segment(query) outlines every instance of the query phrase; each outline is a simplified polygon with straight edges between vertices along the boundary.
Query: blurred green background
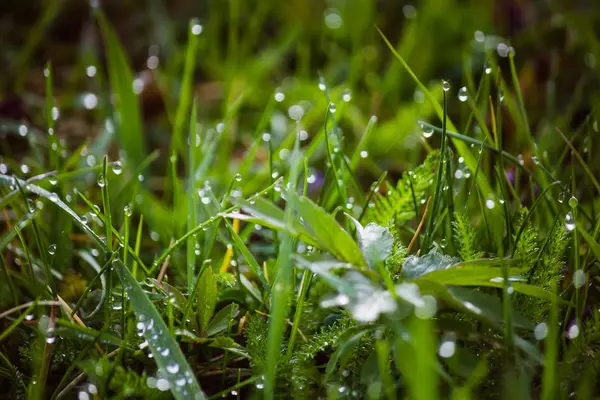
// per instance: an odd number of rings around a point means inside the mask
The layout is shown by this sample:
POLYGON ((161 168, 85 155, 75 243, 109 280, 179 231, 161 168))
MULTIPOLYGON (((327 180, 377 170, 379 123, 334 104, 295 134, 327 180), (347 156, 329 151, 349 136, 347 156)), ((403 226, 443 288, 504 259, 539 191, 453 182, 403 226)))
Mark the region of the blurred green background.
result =
MULTIPOLYGON (((101 7, 116 30, 136 74, 133 86, 139 95, 144 121, 145 153, 161 148, 162 156, 153 166, 153 175, 164 176, 168 163, 169 143, 180 89, 189 23, 199 24, 202 30, 193 78, 199 116, 203 129, 217 129, 219 122, 226 122, 228 130, 219 144, 216 170, 227 176, 237 171, 236 159, 252 142, 258 128, 271 133, 277 146, 294 126, 289 107, 301 105, 307 147, 322 128, 328 99, 318 87, 319 77, 325 81, 345 136, 344 149, 353 149, 374 115, 378 123, 366 146, 368 156, 362 161, 358 172, 366 183, 387 169, 393 177, 421 159, 429 144, 424 143, 418 124, 419 119, 439 124, 422 92, 385 45, 375 27, 379 27, 418 76, 428 87, 439 89, 443 78, 450 82, 449 115, 463 130, 471 109, 456 96, 463 85, 474 94, 486 69, 499 66, 508 83, 511 79, 507 55, 514 50, 517 74, 532 130, 540 147, 552 154, 554 144, 562 146, 555 138, 554 126, 576 129, 596 109, 598 74, 600 66, 600 7, 596 1, 538 1, 504 0, 464 1, 436 0, 412 2, 379 0, 201 1, 103 1, 3 1, 0 5, 0 120, 3 153, 21 156, 31 175, 36 170, 36 160, 26 159, 29 138, 19 136, 19 122, 44 127, 44 65, 51 60, 57 109, 56 133, 65 148, 71 150, 88 139, 97 159, 107 152, 117 152, 114 142, 108 82, 105 73, 105 52, 92 6, 101 7), (261 126, 261 116, 268 115, 268 121, 261 126)), ((512 153, 528 156, 527 141, 508 116, 504 123, 504 146, 512 153)), ((323 155, 323 147, 315 143, 313 161, 323 155)), ((477 136, 479 127, 471 123, 465 135, 477 136)), ((261 148, 258 152, 256 170, 266 156, 261 148)), ((154 189, 163 190, 160 179, 154 189)), ((434 137, 430 146, 438 146, 434 137)))

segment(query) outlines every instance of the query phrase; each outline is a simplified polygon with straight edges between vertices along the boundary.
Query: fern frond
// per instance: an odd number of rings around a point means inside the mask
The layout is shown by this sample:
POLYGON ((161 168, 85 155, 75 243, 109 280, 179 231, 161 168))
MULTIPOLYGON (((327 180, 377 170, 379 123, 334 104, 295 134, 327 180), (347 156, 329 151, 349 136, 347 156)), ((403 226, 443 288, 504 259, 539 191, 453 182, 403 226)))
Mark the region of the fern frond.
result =
POLYGON ((458 252, 461 258, 466 261, 476 259, 483 257, 483 252, 478 250, 476 233, 470 225, 468 218, 465 213, 457 211, 453 222, 453 226, 455 239, 458 246, 458 252))
POLYGON ((417 167, 412 171, 405 172, 402 177, 398 182, 396 188, 391 187, 386 195, 375 194, 373 204, 369 206, 369 209, 366 215, 368 222, 374 222, 382 226, 387 226, 390 221, 395 219, 396 223, 401 223, 415 218, 414 202, 412 190, 414 190, 414 197, 419 204, 425 200, 427 192, 434 183, 436 171, 439 164, 439 151, 431 151, 422 164, 417 167))

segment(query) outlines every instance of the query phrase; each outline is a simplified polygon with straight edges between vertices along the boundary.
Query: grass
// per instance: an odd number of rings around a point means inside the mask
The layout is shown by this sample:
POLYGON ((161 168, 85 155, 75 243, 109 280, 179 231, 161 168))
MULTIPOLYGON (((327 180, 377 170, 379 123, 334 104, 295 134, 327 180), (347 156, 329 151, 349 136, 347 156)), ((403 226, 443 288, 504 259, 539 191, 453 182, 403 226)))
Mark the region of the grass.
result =
POLYGON ((367 399, 594 398, 600 394, 595 383, 600 366, 598 291, 599 242, 597 136, 597 39, 592 31, 598 12, 565 12, 550 1, 546 7, 553 20, 539 19, 507 38, 492 35, 508 28, 506 21, 494 21, 491 3, 460 7, 454 2, 423 1, 415 8, 367 0, 315 10, 299 2, 260 1, 255 7, 237 0, 205 4, 208 15, 190 5, 184 18, 167 14, 161 2, 151 2, 143 13, 151 41, 159 46, 140 56, 137 42, 109 8, 89 8, 89 23, 98 38, 66 61, 51 53, 41 63, 36 54, 53 45, 52 36, 68 6, 50 1, 27 32, 26 47, 12 46, 10 74, 1 81, 0 109, 17 98, 28 113, 1 112, 0 207, 3 216, 0 235, 0 384, 7 398, 288 398, 367 399), (561 45, 550 40, 555 32, 571 35, 575 42, 563 45, 587 62, 559 61, 561 45), (78 141, 69 134, 69 125, 84 120, 93 128, 78 141), (535 67, 545 60, 546 38, 552 45, 554 61, 544 74, 535 67), (28 83, 33 75, 44 82, 37 89, 28 83), (405 13, 399 25, 391 12, 405 13))

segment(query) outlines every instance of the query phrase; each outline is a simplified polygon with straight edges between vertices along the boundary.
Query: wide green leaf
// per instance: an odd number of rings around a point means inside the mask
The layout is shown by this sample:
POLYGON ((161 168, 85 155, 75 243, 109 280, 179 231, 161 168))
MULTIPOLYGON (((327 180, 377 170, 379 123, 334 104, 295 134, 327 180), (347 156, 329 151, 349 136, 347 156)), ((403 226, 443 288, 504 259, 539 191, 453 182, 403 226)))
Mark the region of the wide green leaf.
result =
POLYGON ((286 224, 284 220, 284 211, 268 200, 262 197, 258 197, 250 201, 237 199, 236 202, 246 214, 238 213, 225 215, 231 218, 234 218, 251 223, 257 224, 280 231, 286 231, 296 238, 304 242, 309 245, 318 246, 319 242, 312 232, 297 220, 290 221, 290 224, 286 224))
POLYGON ((298 212, 306 224, 318 239, 322 248, 328 251, 337 258, 347 262, 358 267, 365 267, 365 261, 357 244, 354 240, 338 223, 332 215, 306 197, 302 196, 298 196, 294 193, 288 191, 287 196, 294 197, 293 202, 298 212))
POLYGON ((197 314, 201 332, 205 332, 214 313, 215 307, 217 300, 217 283, 212 268, 208 265, 197 279, 199 279, 198 300, 198 305, 197 314))
POLYGON ((227 329, 232 322, 232 319, 238 315, 239 311, 239 306, 235 303, 231 303, 219 311, 214 317, 206 329, 206 335, 211 336, 215 335, 227 329))
POLYGON ((370 223, 363 227, 358 220, 347 214, 346 214, 355 225, 359 243, 359 247, 363 256, 369 267, 374 268, 379 264, 385 261, 390 255, 393 249, 394 239, 387 228, 385 228, 374 223, 370 223))

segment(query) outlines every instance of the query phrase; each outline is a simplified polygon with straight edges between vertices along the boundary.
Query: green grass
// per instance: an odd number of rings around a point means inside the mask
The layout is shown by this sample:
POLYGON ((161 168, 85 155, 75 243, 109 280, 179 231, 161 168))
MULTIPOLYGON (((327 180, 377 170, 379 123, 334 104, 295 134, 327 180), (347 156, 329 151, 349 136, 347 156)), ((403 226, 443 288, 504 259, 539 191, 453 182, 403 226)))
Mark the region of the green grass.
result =
POLYGON ((493 34, 509 28, 492 3, 422 1, 414 9, 379 1, 332 2, 331 8, 265 0, 252 4, 235 0, 228 2, 203 2, 169 14, 160 0, 121 11, 140 13, 148 33, 142 45, 157 44, 147 54, 110 8, 89 9, 90 28, 99 40, 76 39, 78 51, 65 59, 49 50, 69 5, 50 0, 26 32, 24 46, 17 46, 18 31, 0 54, 11 61, 8 75, 0 77, 0 106, 19 97, 28 115, 1 112, 0 201, 0 384, 7 398, 268 398, 464 399, 499 398, 585 399, 600 396, 595 383, 600 367, 600 312, 598 308, 600 165, 596 162, 599 89, 597 83, 600 42, 594 34, 600 11, 591 5, 588 13, 566 12, 552 1, 545 6, 552 19, 539 18, 507 39, 493 34), (84 120, 94 127, 79 140, 68 133, 71 125, 84 120), (557 31, 574 42, 555 44, 557 31))

